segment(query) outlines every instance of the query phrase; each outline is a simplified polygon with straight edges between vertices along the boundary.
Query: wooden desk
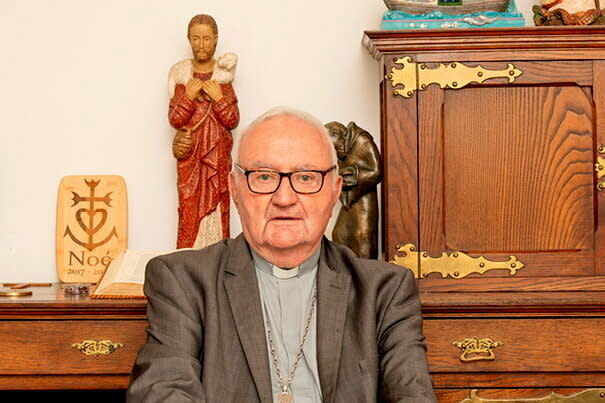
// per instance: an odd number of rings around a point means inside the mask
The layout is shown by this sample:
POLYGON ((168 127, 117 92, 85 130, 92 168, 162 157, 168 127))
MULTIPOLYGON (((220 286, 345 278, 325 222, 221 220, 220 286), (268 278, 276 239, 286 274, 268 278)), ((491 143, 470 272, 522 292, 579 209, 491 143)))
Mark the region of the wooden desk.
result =
POLYGON ((11 298, 0 298, 0 389, 6 390, 81 389, 123 389, 127 387, 130 373, 137 353, 146 340, 146 300, 105 300, 91 299, 86 296, 64 296, 58 283, 49 288, 31 288, 33 295, 29 297, 11 298), (108 340, 115 344, 115 351, 107 354, 87 355, 72 345, 86 340, 102 341, 108 340))
MULTIPOLYGON (((567 395, 590 388, 605 387, 605 367, 600 358, 605 341, 602 330, 605 326, 605 292, 580 292, 567 294, 565 299, 555 292, 532 293, 477 293, 472 303, 461 293, 432 294, 425 292, 421 294, 429 364, 437 395, 441 403, 460 402, 469 396, 471 389, 477 389, 483 398, 543 397, 552 391, 567 395), (505 344, 495 349, 496 359, 491 361, 460 362, 461 350, 451 343, 469 336, 488 336, 505 344)), ((39 390, 54 389, 111 390, 127 388, 130 374, 136 355, 146 338, 146 300, 92 300, 87 297, 69 297, 62 294, 57 283, 51 288, 31 288, 34 296, 21 298, 0 298, 0 390, 39 390), (109 340, 123 345, 110 354, 86 355, 71 346, 85 340, 109 340)))

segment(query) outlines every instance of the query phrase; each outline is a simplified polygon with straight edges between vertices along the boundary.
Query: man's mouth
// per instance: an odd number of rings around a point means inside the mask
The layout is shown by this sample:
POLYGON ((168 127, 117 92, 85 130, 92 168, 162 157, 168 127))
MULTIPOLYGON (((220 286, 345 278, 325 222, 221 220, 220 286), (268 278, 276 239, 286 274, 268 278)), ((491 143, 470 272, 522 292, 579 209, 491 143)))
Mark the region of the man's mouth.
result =
POLYGON ((292 216, 275 216, 277 217, 273 217, 269 220, 287 220, 291 221, 295 220, 299 220, 301 219, 300 217, 292 216))

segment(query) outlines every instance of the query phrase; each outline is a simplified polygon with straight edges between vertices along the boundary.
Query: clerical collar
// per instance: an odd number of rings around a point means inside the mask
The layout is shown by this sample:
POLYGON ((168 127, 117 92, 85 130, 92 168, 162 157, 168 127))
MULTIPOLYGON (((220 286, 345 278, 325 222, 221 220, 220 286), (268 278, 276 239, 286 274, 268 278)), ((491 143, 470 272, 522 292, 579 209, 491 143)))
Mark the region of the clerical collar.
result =
POLYGON ((309 258, 298 266, 286 269, 278 267, 269 262, 261 256, 250 246, 250 249, 255 267, 260 270, 266 273, 274 276, 280 279, 287 279, 302 275, 307 272, 312 271, 318 264, 321 249, 321 245, 309 258))

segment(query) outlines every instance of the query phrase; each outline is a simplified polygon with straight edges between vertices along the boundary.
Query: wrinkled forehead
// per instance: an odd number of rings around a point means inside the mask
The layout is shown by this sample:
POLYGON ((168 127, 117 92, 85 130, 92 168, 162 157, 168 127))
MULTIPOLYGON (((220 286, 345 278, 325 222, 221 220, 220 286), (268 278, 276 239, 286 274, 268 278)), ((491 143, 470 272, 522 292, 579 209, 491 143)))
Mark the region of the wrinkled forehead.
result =
POLYGON ((324 134, 311 124, 294 117, 286 116, 277 116, 259 124, 248 131, 241 140, 238 156, 239 163, 249 169, 256 168, 271 168, 281 170, 316 169, 326 169, 330 167, 332 161, 330 148, 333 147, 324 134))

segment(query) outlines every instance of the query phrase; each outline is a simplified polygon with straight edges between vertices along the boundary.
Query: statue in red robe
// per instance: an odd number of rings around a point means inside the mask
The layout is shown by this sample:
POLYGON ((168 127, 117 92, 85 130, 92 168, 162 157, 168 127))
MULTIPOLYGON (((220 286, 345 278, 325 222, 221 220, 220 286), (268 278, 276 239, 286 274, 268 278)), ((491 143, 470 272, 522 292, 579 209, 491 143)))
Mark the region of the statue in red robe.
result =
POLYGON ((229 236, 229 206, 228 175, 231 168, 231 150, 233 142, 231 132, 239 123, 239 111, 235 94, 232 86, 237 60, 236 54, 228 53, 218 59, 214 58, 218 35, 217 24, 211 16, 202 14, 193 17, 188 26, 188 36, 194 58, 184 60, 174 65, 169 72, 169 87, 171 94, 169 109, 169 122, 177 131, 173 143, 173 153, 177 160, 177 185, 179 198, 177 248, 191 247, 202 248, 229 236))

